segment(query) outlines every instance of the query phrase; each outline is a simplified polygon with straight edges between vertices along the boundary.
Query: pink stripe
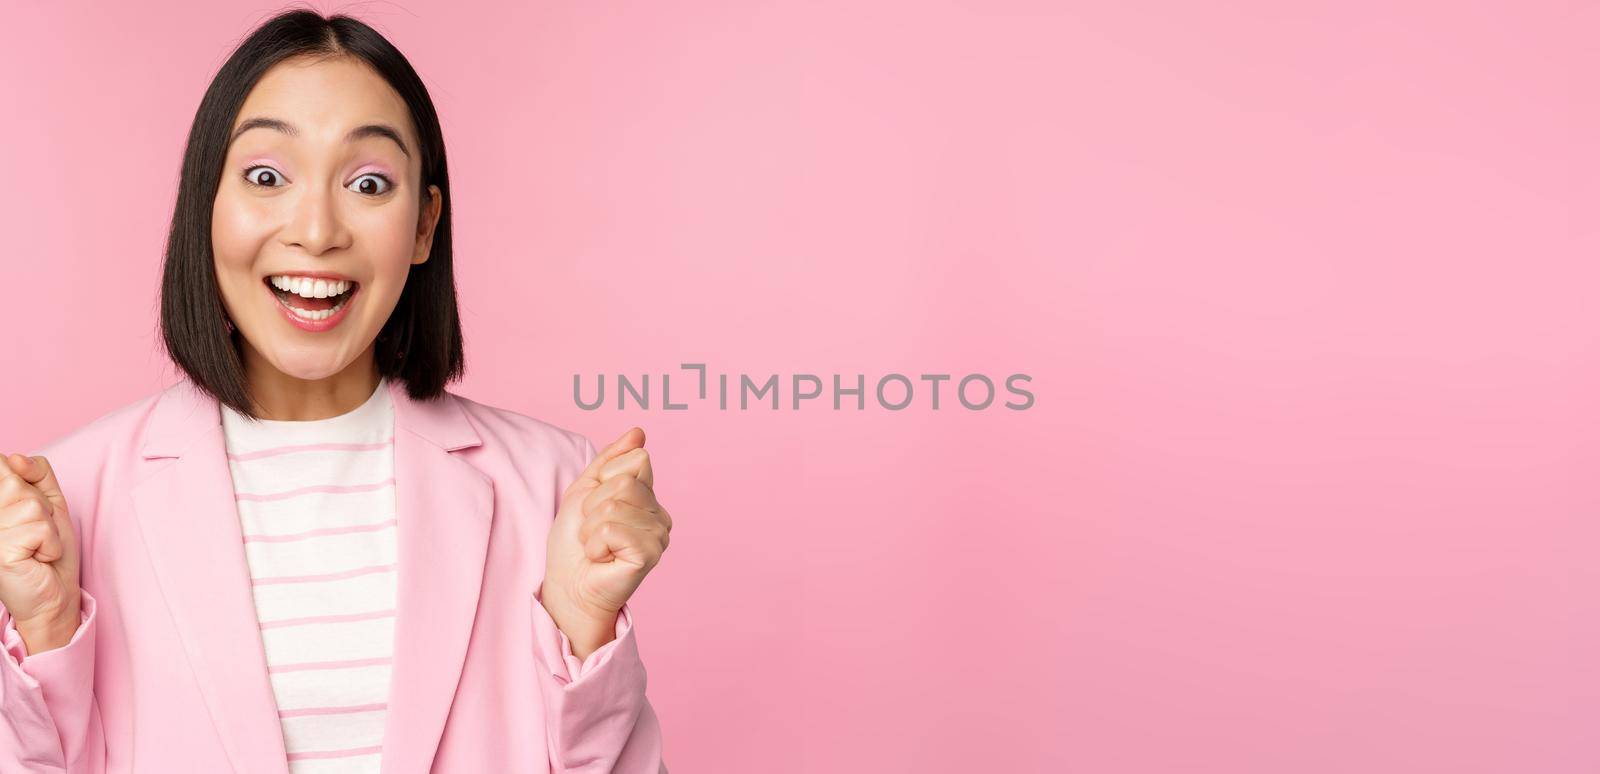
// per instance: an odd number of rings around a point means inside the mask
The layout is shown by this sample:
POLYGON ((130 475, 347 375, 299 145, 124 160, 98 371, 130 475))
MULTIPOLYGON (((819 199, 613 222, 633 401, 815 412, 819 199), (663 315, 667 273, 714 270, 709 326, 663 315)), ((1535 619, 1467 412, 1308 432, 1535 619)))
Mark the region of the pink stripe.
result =
POLYGON ((375 531, 396 525, 396 518, 372 524, 312 529, 304 532, 275 535, 248 534, 243 537, 244 542, 289 542, 322 536, 375 531))
POLYGON ((352 713, 367 712, 386 709, 386 703, 346 706, 311 707, 288 710, 280 710, 278 714, 280 718, 314 715, 347 714, 352 713))
POLYGON ((236 500, 262 501, 279 500, 316 492, 346 493, 376 490, 394 483, 396 479, 392 477, 382 481, 370 484, 350 485, 315 485, 282 492, 263 494, 244 493, 236 495, 236 500))
POLYGON ((297 452, 330 450, 361 451, 382 449, 392 445, 393 438, 381 442, 367 443, 336 443, 330 442, 276 447, 244 453, 228 453, 226 458, 238 461, 245 461, 297 452))
POLYGON ((388 657, 380 658, 356 659, 350 660, 314 662, 301 662, 269 666, 268 673, 274 673, 313 670, 351 668, 388 664, 392 663, 392 658, 388 657))
POLYGON ((393 608, 379 611, 364 613, 301 617, 302 618, 283 619, 261 623, 259 628, 264 629, 276 628, 296 625, 320 623, 334 623, 377 619, 395 616, 396 612, 393 608))
POLYGON ((318 582, 336 580, 370 574, 396 570, 397 564, 391 564, 368 566, 334 573, 290 576, 269 576, 252 579, 252 585, 264 585, 286 583, 318 582))
POLYGON ((370 746, 372 747, 352 748, 341 750, 306 752, 289 753, 286 758, 290 761, 314 759, 323 759, 347 757, 377 753, 381 753, 383 746, 370 746))

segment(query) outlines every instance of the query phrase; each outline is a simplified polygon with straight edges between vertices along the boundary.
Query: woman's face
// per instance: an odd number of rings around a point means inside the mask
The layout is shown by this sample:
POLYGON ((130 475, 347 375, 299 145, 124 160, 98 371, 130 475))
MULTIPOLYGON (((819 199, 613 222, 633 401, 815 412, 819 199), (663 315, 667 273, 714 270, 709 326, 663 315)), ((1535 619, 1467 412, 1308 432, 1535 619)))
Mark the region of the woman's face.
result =
POLYGON ((437 186, 430 186, 427 208, 421 202, 419 144, 403 99, 381 78, 357 60, 338 58, 319 61, 304 58, 281 62, 262 77, 246 99, 235 122, 212 215, 212 239, 217 277, 226 311, 242 335, 246 373, 268 366, 297 379, 318 380, 338 374, 359 358, 370 358, 373 341, 396 305, 411 266, 427 260, 442 200, 437 186))

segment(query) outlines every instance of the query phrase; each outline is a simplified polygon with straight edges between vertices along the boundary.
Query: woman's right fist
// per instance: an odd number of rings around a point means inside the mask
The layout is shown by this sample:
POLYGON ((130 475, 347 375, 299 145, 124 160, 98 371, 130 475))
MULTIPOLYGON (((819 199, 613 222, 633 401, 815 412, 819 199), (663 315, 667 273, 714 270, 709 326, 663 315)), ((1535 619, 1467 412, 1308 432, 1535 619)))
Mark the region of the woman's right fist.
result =
POLYGON ((46 457, 9 454, 0 465, 0 602, 10 613, 31 654, 65 645, 80 625, 79 547, 65 499, 46 457))

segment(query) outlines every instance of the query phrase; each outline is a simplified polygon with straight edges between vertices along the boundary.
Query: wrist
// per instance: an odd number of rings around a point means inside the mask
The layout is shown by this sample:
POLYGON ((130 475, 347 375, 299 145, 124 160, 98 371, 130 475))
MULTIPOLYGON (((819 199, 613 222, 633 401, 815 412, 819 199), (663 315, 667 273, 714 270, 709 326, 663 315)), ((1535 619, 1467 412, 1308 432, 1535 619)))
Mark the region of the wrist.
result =
POLYGON ((575 656, 581 660, 615 638, 618 612, 596 612, 586 611, 569 600, 565 600, 559 592, 552 596, 548 593, 549 589, 541 585, 539 601, 570 643, 575 656))
POLYGON ((27 619, 13 619, 13 625, 23 640, 29 655, 40 653, 62 647, 70 643, 81 624, 82 612, 81 601, 76 600, 64 612, 52 614, 43 614, 27 619))
POLYGON ((38 623, 24 622, 13 622, 24 643, 27 655, 34 655, 63 647, 70 643, 78 628, 77 624, 70 626, 62 622, 51 621, 38 623))

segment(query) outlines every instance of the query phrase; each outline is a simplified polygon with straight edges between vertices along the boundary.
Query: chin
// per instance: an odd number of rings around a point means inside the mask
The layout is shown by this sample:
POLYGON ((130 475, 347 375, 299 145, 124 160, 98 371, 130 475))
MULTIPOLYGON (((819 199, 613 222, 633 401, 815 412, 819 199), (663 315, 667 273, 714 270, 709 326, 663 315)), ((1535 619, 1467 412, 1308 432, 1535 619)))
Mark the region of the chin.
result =
POLYGON ((333 358, 334 353, 301 353, 297 354, 285 354, 268 360, 282 373, 293 378, 308 381, 316 381, 336 375, 345 369, 350 363, 333 358))

